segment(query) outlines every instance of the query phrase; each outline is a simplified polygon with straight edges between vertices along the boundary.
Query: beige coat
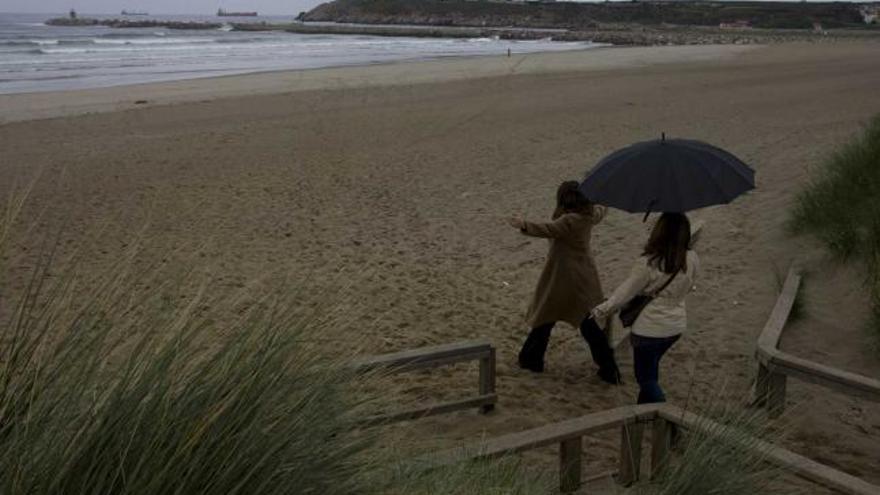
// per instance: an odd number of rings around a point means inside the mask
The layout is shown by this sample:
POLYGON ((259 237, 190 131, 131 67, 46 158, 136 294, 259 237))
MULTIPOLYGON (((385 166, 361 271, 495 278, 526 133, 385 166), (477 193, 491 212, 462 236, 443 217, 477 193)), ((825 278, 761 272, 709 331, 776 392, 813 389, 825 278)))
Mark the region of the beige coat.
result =
POLYGON ((526 317, 528 323, 532 328, 552 322, 563 321, 577 327, 593 308, 604 299, 597 269, 591 251, 590 243, 592 227, 604 217, 604 211, 597 209, 593 216, 577 213, 554 214, 555 220, 548 223, 525 222, 522 231, 526 235, 550 239, 550 247, 546 262, 526 317))

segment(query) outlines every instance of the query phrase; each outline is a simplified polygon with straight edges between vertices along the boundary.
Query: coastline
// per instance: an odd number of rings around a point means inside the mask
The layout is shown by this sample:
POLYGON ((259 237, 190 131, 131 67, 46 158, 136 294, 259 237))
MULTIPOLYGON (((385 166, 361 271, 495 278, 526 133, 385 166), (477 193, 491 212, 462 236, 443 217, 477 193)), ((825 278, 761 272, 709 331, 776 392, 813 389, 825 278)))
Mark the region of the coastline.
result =
POLYGON ((219 76, 163 82, 52 92, 17 93, 0 95, 0 125, 13 122, 107 112, 152 106, 211 100, 221 98, 297 92, 301 91, 345 89, 374 86, 394 86, 476 79, 512 75, 594 71, 678 63, 691 63, 726 59, 758 49, 759 45, 689 45, 685 46, 607 46, 568 51, 506 56, 443 57, 434 59, 312 69, 286 70, 219 76))

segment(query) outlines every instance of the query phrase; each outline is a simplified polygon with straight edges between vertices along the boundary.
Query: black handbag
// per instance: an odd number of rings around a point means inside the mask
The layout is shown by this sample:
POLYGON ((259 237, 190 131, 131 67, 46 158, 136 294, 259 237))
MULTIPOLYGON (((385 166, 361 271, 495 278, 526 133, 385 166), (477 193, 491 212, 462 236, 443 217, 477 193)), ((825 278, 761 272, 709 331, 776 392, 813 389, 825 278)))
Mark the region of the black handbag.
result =
POLYGON ((640 294, 636 296, 624 305, 619 312, 619 317, 624 327, 628 328, 632 326, 646 306, 651 302, 674 280, 678 273, 677 270, 663 285, 651 295, 640 294))

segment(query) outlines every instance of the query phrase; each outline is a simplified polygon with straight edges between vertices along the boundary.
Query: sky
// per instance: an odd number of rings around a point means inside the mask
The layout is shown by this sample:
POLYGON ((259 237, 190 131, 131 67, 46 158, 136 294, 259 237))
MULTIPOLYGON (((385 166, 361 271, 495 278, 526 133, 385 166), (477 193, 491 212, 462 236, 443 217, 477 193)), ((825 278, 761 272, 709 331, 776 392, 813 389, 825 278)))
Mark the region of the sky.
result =
POLYGON ((295 15, 302 11, 307 11, 325 0, 0 0, 0 12, 29 13, 63 13, 74 7, 78 12, 98 14, 104 13, 117 14, 123 9, 134 10, 144 10, 154 14, 213 14, 220 7, 230 10, 238 10, 257 11, 261 14, 270 15, 295 15))

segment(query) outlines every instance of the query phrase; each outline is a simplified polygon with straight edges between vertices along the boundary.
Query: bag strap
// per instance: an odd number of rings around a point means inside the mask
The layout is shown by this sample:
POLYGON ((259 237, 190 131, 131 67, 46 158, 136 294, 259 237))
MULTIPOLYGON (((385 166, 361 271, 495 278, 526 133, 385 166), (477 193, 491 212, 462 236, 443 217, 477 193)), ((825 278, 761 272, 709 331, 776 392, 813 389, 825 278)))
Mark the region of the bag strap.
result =
POLYGON ((667 288, 676 277, 680 271, 681 270, 677 270, 659 289, 654 292, 652 297, 657 297, 663 290, 667 288))

